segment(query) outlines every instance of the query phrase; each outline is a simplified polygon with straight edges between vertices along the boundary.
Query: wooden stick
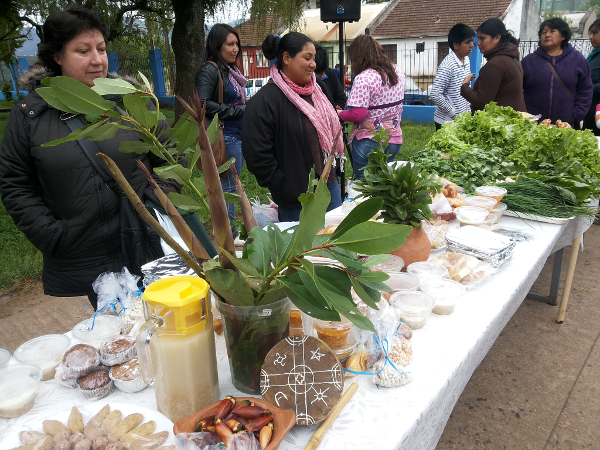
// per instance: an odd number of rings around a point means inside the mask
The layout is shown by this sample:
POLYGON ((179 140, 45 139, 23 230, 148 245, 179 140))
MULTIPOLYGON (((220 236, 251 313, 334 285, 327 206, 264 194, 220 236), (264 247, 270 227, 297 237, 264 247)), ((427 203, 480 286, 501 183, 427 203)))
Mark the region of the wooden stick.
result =
POLYGON ((355 381, 343 395, 337 405, 333 409, 323 423, 317 430, 312 437, 304 450, 315 450, 320 444, 323 438, 347 403, 358 389, 358 385, 355 381))
POLYGON ((581 234, 574 239, 572 246, 568 270, 565 282, 563 289, 563 294, 559 305, 559 309, 556 321, 557 323, 562 324, 564 321, 571 288, 572 283, 582 236, 581 234))

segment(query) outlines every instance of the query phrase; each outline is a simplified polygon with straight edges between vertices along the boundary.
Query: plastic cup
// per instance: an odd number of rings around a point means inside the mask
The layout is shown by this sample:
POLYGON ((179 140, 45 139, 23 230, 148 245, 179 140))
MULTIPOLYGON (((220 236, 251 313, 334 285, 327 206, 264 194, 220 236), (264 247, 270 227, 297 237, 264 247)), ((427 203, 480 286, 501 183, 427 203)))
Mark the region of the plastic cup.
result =
POLYGON ((70 338, 61 334, 53 334, 38 337, 26 342, 16 349, 14 353, 14 358, 21 363, 28 363, 36 365, 42 370, 43 374, 42 382, 54 378, 56 368, 61 361, 65 352, 70 346, 70 338))
POLYGON ((7 365, 11 358, 11 354, 9 350, 2 348, 0 348, 0 369, 4 368, 7 365))
POLYGON ((479 228, 486 229, 490 231, 493 231, 496 227, 496 226, 499 221, 499 217, 492 213, 490 213, 487 218, 483 221, 481 225, 479 225, 479 228))
POLYGON ((478 196, 490 197, 496 200, 496 205, 498 205, 507 192, 505 188, 497 186, 481 186, 475 189, 478 196))
POLYGON ((480 207, 472 206, 463 206, 455 209, 454 212, 456 215, 461 227, 468 225, 478 226, 482 224, 489 214, 488 210, 480 207))
POLYGON ((398 273, 388 273, 389 279, 384 282, 386 284, 395 292, 404 291, 415 291, 419 288, 420 280, 416 275, 410 273, 400 272, 398 273))
POLYGON ((370 268, 370 271, 381 271, 387 273, 400 273, 404 267, 405 263, 401 257, 393 255, 390 255, 386 261, 380 264, 375 265, 370 268))
POLYGON ((339 349, 346 348, 348 337, 352 324, 349 320, 342 316, 340 322, 332 322, 315 319, 313 321, 313 325, 319 339, 326 343, 331 349, 339 349))
POLYGON ((491 213, 495 215, 499 218, 502 216, 507 209, 507 205, 505 203, 501 202, 495 207, 497 208, 492 209, 491 213))
POLYGON ((74 327, 72 332, 75 339, 84 344, 88 344, 99 350, 103 343, 107 342, 120 335, 122 320, 120 317, 111 315, 98 315, 95 319, 91 318, 81 322, 74 327))
POLYGON ((445 266, 423 261, 425 262, 417 262, 410 264, 407 268, 407 272, 415 276, 419 279, 420 283, 422 283, 426 280, 433 278, 447 278, 449 274, 448 270, 445 266))
POLYGON ((31 364, 20 364, 4 368, 0 370, 0 418, 7 419, 18 417, 28 412, 34 406, 35 392, 37 387, 42 377, 42 371, 38 366, 31 364))
POLYGON ((429 279, 421 285, 421 290, 434 298, 435 302, 435 306, 433 309, 433 313, 440 315, 448 315, 454 312, 457 299, 464 294, 465 289, 463 285, 456 281, 445 279, 429 279))
POLYGON ((490 211, 497 206, 497 201, 494 199, 489 197, 481 196, 467 196, 465 199, 465 205, 470 206, 480 207, 485 209, 488 211, 490 211))
POLYGON ((435 305, 435 299, 426 293, 418 291, 402 291, 393 294, 390 299, 390 303, 399 317, 400 321, 404 322, 413 330, 421 328, 425 325, 427 317, 431 312, 435 305))

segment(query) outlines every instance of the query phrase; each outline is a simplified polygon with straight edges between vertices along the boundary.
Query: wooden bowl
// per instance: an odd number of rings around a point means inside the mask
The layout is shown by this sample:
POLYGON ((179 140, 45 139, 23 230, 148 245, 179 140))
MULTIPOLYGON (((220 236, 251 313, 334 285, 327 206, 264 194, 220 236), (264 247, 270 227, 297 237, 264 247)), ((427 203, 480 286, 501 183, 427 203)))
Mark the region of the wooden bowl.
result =
MULTIPOLYGON (((268 402, 258 398, 252 397, 234 397, 238 400, 248 400, 259 406, 272 412, 274 428, 270 444, 263 450, 276 450, 285 436, 296 423, 296 414, 290 410, 283 410, 268 402)), ((199 411, 192 416, 186 418, 182 418, 176 421, 173 428, 173 433, 176 435, 180 433, 190 433, 194 432, 196 425, 204 418, 215 414, 221 401, 217 401, 199 411)))

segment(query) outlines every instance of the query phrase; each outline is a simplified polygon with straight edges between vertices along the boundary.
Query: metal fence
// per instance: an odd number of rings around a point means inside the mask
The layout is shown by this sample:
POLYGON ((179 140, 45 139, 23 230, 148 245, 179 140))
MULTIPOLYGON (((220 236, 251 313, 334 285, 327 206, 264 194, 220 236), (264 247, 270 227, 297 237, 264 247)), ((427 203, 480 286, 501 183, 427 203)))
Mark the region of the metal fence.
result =
POLYGON ((150 59, 148 55, 143 56, 141 55, 126 54, 118 53, 118 59, 119 71, 120 75, 130 76, 141 82, 139 72, 143 73, 147 78, 151 84, 152 89, 153 87, 152 83, 153 83, 150 63, 150 59))

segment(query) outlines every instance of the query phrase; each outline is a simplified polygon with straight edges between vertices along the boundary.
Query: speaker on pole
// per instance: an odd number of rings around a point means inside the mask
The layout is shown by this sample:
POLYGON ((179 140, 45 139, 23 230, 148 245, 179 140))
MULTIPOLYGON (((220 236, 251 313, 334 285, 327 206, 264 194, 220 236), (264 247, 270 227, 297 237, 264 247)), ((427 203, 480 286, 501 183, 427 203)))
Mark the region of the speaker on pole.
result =
POLYGON ((350 22, 359 21, 361 17, 361 0, 321 0, 320 6, 321 16, 321 21, 326 22, 350 22))

